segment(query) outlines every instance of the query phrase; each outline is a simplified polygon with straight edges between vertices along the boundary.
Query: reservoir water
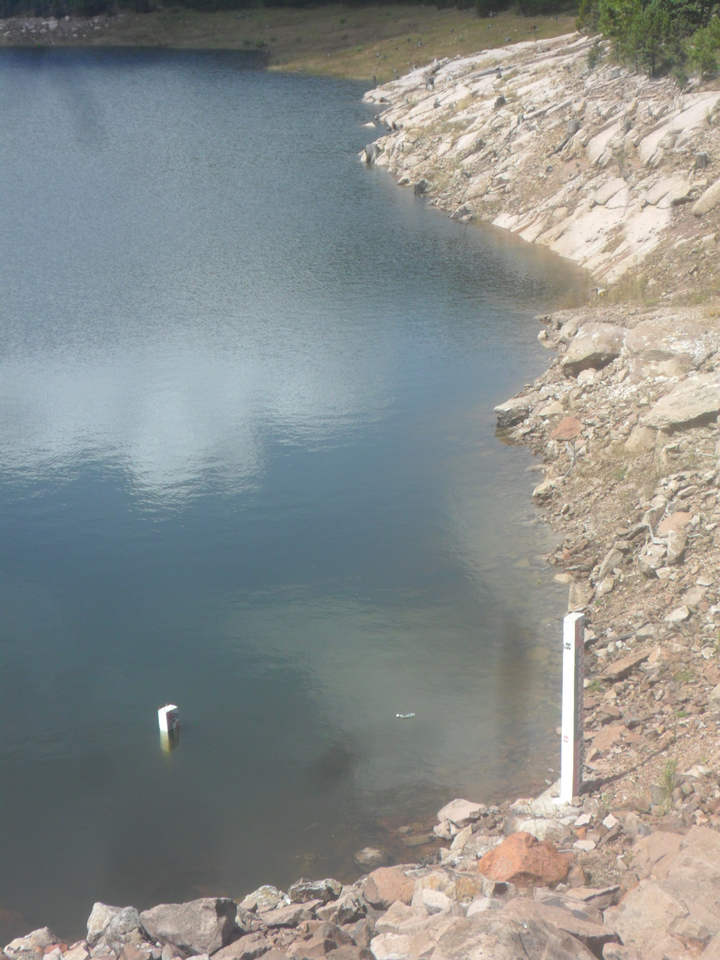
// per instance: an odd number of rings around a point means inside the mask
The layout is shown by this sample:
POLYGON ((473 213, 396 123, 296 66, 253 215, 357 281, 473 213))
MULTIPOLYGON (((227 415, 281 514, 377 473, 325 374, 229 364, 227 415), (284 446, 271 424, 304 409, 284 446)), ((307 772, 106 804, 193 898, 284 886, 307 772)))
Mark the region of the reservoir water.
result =
POLYGON ((0 923, 5 939, 47 923, 65 938, 79 938, 94 900, 140 907, 218 892, 239 898, 262 883, 285 885, 299 876, 355 878, 354 852, 367 844, 384 846, 395 860, 409 859, 396 828, 426 819, 455 794, 490 801, 542 787, 557 752, 559 637, 564 594, 540 559, 551 540, 533 521, 531 457, 496 438, 492 406, 514 393, 547 362, 537 341, 536 312, 581 296, 582 277, 557 258, 492 231, 457 225, 356 157, 373 135, 359 84, 261 72, 242 53, 45 50, 2 51, 0 81, 0 923), (181 708, 181 743, 170 754, 160 749, 156 710, 169 700, 181 708))

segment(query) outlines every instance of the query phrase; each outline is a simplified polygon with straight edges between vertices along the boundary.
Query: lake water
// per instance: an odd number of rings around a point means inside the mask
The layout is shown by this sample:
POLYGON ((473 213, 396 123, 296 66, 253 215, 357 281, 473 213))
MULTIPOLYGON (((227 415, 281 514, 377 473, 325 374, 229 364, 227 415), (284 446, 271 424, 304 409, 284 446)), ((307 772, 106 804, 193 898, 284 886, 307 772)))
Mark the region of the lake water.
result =
POLYGON ((539 559, 550 538, 532 523, 530 456, 496 439, 492 410, 546 364, 533 314, 579 295, 582 278, 558 259, 492 231, 458 226, 355 156, 372 135, 360 85, 254 71, 240 53, 25 50, 0 55, 0 263, 2 286, 0 333, 0 919, 5 938, 47 923, 69 939, 80 936, 94 900, 144 907, 218 892, 239 898, 264 881, 283 886, 300 875, 356 877, 352 853, 371 842, 402 861, 396 827, 426 818, 456 794, 490 801, 541 787, 557 752, 559 637, 565 594, 539 559), (169 754, 160 749, 156 710, 170 700, 181 707, 181 744, 169 754))

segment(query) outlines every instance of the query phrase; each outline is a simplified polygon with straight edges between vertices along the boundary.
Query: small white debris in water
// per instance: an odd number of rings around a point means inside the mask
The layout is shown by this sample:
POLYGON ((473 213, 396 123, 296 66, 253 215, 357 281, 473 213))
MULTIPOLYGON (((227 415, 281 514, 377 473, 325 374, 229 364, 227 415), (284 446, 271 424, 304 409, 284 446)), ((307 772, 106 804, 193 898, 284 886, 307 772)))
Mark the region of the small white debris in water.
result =
POLYGON ((397 713, 395 718, 402 719, 410 719, 415 717, 415 713, 411 713, 403 714, 397 713))

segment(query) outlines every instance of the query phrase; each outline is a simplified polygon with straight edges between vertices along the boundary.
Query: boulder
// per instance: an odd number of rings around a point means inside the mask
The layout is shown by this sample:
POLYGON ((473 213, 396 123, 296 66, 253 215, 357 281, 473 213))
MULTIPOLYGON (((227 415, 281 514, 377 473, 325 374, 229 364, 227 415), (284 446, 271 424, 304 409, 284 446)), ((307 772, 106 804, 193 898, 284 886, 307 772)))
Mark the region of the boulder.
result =
POLYGON ((689 426, 714 419, 720 411, 720 379, 717 374, 706 374, 687 378, 675 387, 672 391, 661 398, 643 418, 644 425, 657 429, 671 430, 689 426))
POLYGON ((510 882, 517 886, 527 886, 531 884, 550 885, 563 881, 567 876, 572 857, 560 853, 555 845, 548 841, 539 841, 529 833, 520 831, 512 835, 483 857, 478 866, 479 872, 490 879, 499 882, 510 882))
POLYGON ((156 940, 167 942, 193 953, 204 953, 211 954, 227 944, 236 927, 237 904, 227 898, 204 898, 181 904, 161 904, 143 912, 140 916, 143 925, 150 935, 156 940))
POLYGON ((393 903, 381 917, 379 917, 376 923, 376 930, 378 934, 390 933, 399 934, 404 923, 417 917, 419 911, 412 907, 398 900, 393 903))
POLYGON ((134 907, 127 907, 121 908, 106 905, 97 901, 94 905, 87 923, 88 941, 91 945, 95 943, 102 937, 110 944, 121 942, 130 933, 138 929, 144 935, 145 931, 138 912, 134 907))
POLYGON ((295 903, 281 906, 273 910, 264 912, 261 917, 263 922, 267 927, 288 928, 295 928, 299 923, 313 919, 315 907, 320 905, 320 901, 307 901, 300 904, 295 903))
POLYGON ((348 891, 336 900, 317 908, 316 915, 320 920, 326 920, 341 924, 359 921, 365 916, 367 909, 357 893, 348 891))
POLYGON ((377 909, 386 909, 394 902, 398 900, 406 904, 411 904, 416 882, 409 877, 398 867, 382 867, 373 871, 367 878, 363 887, 363 897, 371 906, 377 909))
POLYGON ((284 893, 272 885, 264 885, 246 896, 239 905, 242 909, 260 913, 264 911, 274 909, 283 904, 287 903, 288 899, 284 893))
POLYGON ((355 853, 354 858, 357 864, 364 869, 372 869, 381 865, 387 861, 387 853, 383 848, 366 847, 355 853))
POLYGON ((523 898, 509 901, 503 911, 503 915, 512 917, 520 921, 537 920, 550 924, 578 939, 597 957, 601 956, 604 944, 618 941, 617 935, 600 921, 581 917, 555 904, 523 898))
POLYGON ((47 927, 36 929, 27 935, 13 940, 4 949, 4 955, 12 960, 34 960, 43 956, 54 945, 58 943, 60 939, 47 927))
POLYGON ((702 362, 708 354, 720 348, 720 336, 707 325, 693 320, 687 320, 658 318, 643 321, 627 333, 625 340, 625 346, 629 353, 654 361, 667 361, 685 355, 690 356, 695 364, 702 362))
POLYGON ((413 938, 407 935, 391 934, 381 934, 372 940, 370 949, 375 960, 405 960, 414 957, 413 944, 413 938))
POLYGON ((439 937, 432 960, 511 960, 587 960, 595 960, 593 953, 575 938, 554 926, 545 922, 532 919, 518 920, 505 915, 505 911, 491 910, 467 919, 458 919, 439 937))
POLYGON ((497 417, 498 426, 503 428, 512 426, 526 419, 529 414, 529 407, 527 401, 522 398, 514 398, 495 406, 494 411, 497 417))
POLYGON ((437 814, 438 820, 451 820, 458 828, 463 828, 480 819, 483 814, 487 812, 487 808, 484 804, 476 803, 466 800, 457 798, 453 800, 444 806, 437 814))
POLYGON ((338 881, 330 878, 314 881, 301 878, 290 886, 288 890, 288 895, 292 903, 301 903, 311 900, 320 900, 324 903, 337 899, 342 894, 342 884, 338 881))
POLYGON ((704 191, 704 192, 694 204, 692 208, 692 213, 699 217, 714 209, 720 201, 720 180, 718 180, 704 191))
POLYGON ((105 904, 101 902, 95 902, 87 922, 87 942, 92 945, 97 942, 104 933, 110 922, 120 913, 122 908, 105 904))
POLYGON ((601 322, 588 322, 581 326, 561 362, 561 366, 566 375, 575 376, 581 371, 590 367, 598 369, 606 365, 618 356, 622 349, 626 331, 622 328, 615 325, 601 322))
POLYGON ((635 847, 644 870, 650 870, 650 875, 627 893, 618 906, 605 910, 605 921, 620 937, 625 945, 633 948, 646 960, 660 960, 664 956, 678 957, 680 945, 688 942, 706 944, 720 933, 720 911, 716 908, 720 898, 720 833, 704 827, 695 827, 677 841, 661 837, 652 841, 652 836, 640 841, 635 847))
POLYGON ((254 960, 268 953, 271 947, 270 943, 262 933, 254 932, 241 937, 235 940, 214 954, 213 960, 254 960))

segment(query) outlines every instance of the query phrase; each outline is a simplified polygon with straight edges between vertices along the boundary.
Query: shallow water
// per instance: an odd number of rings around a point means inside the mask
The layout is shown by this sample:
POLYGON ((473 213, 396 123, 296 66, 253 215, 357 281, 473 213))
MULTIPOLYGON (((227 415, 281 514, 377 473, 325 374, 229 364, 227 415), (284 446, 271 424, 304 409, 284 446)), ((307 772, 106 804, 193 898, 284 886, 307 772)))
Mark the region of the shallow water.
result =
POLYGON ((0 719, 0 921, 5 938, 46 923, 71 939, 80 935, 93 901, 146 906, 211 893, 241 896, 264 881, 282 885, 299 876, 356 876, 351 854, 369 841, 397 851, 391 828, 426 815, 457 793, 488 800, 541 785, 556 749, 559 622, 565 597, 539 559, 550 538, 532 523, 530 457, 495 438, 492 408, 543 368, 534 312, 579 297, 584 281, 568 264, 495 231, 463 228, 355 159, 369 132, 361 85, 251 71, 240 53, 39 50, 1 53, 0 66, 2 319, 0 323, 0 719), (181 707, 181 744, 170 754, 161 751, 155 710, 169 700, 181 707))

